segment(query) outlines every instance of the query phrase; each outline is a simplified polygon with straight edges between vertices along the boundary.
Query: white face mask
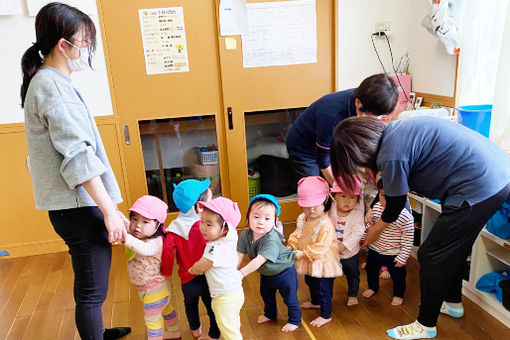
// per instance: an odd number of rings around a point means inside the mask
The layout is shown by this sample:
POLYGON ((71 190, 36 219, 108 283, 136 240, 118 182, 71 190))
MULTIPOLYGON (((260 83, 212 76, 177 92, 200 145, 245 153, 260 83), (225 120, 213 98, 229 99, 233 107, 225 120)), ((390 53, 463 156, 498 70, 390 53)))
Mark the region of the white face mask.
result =
POLYGON ((75 48, 79 50, 80 56, 76 59, 72 59, 68 57, 65 53, 63 53, 65 57, 66 56, 69 68, 72 72, 82 71, 87 69, 89 66, 89 48, 87 47, 83 48, 79 48, 68 41, 64 39, 68 44, 75 48))

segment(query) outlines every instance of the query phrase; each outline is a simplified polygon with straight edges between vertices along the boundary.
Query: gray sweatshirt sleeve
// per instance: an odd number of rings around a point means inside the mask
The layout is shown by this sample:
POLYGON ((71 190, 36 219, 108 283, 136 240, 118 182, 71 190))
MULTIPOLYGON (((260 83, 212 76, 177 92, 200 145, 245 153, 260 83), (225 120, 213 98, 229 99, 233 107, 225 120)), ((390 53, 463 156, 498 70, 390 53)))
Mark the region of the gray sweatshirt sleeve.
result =
POLYGON ((87 110, 84 105, 76 103, 68 103, 64 102, 53 106, 45 112, 41 114, 41 118, 47 125, 51 141, 54 147, 63 157, 62 163, 60 169, 61 175, 71 190, 89 180, 104 173, 108 169, 96 155, 96 141, 87 110))

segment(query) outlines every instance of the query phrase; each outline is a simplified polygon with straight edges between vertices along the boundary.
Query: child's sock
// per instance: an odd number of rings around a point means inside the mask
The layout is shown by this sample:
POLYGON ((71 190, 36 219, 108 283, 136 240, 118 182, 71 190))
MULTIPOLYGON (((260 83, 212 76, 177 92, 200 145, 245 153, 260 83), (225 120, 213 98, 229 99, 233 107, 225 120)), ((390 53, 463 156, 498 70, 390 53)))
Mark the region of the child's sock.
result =
POLYGON ((446 302, 443 302, 440 312, 456 318, 459 318, 463 316, 464 312, 463 306, 461 304, 460 306, 452 305, 446 302))
POLYGON ((410 324, 396 327, 392 329, 387 330, 387 335, 394 339, 415 339, 434 338, 437 334, 436 327, 428 327, 421 325, 417 320, 410 324))

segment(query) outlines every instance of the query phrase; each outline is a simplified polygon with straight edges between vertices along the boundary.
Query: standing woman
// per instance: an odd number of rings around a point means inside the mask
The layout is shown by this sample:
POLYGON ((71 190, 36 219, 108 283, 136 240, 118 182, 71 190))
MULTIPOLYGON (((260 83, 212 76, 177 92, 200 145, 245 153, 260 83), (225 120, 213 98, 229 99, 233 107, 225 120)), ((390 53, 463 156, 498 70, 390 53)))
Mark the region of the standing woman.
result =
POLYGON ((119 188, 108 160, 94 120, 81 96, 73 86, 69 77, 72 72, 84 70, 90 66, 96 43, 96 32, 93 22, 88 16, 77 9, 61 3, 50 3, 41 9, 35 20, 36 41, 25 53, 22 58, 23 83, 21 87, 21 99, 25 114, 25 126, 36 209, 49 211, 49 218, 55 230, 69 247, 74 273, 75 323, 82 339, 116 339, 130 332, 130 328, 122 327, 103 330, 101 306, 106 297, 112 250, 111 243, 119 242, 126 231, 117 210, 117 204, 122 201, 119 188))
POLYGON ((496 145, 478 133, 449 120, 427 117, 416 117, 385 124, 368 117, 357 117, 344 120, 334 129, 331 150, 332 167, 335 178, 340 177, 352 186, 350 174, 361 173, 368 181, 380 170, 386 198, 386 207, 380 219, 367 232, 365 246, 375 241, 386 226, 396 220, 406 201, 408 191, 414 191, 423 196, 441 201, 442 211, 424 242, 419 249, 421 303, 417 320, 413 323, 388 330, 388 335, 397 339, 411 339, 432 338, 436 336, 436 324, 440 311, 455 317, 461 317, 463 313, 461 301, 462 280, 465 262, 480 231, 488 220, 510 195, 510 158, 496 145))

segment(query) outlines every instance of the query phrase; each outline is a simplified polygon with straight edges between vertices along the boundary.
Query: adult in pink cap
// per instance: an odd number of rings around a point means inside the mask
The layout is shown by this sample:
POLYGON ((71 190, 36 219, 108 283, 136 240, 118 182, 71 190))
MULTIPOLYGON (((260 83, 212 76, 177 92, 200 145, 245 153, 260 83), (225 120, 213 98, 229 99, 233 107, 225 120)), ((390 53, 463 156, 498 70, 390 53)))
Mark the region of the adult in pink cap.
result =
POLYGON ((170 303, 170 289, 166 280, 161 271, 161 258, 163 246, 163 233, 164 225, 167 215, 168 205, 163 201, 155 196, 145 195, 135 201, 130 210, 129 229, 129 233, 123 240, 126 250, 128 273, 131 283, 136 286, 139 296, 143 303, 144 309, 144 317, 149 340, 175 339, 180 338, 180 332, 177 324, 178 320, 176 312, 170 303))
POLYGON ((200 229, 207 242, 202 258, 189 269, 190 274, 195 275, 205 274, 212 300, 211 305, 215 315, 217 323, 223 337, 229 340, 243 339, 240 330, 240 310, 244 302, 244 295, 241 282, 242 276, 237 269, 237 234, 235 230, 241 219, 241 215, 237 203, 225 197, 217 197, 208 202, 199 202, 199 207, 203 209, 201 216, 200 229))
POLYGON ((295 264, 297 272, 305 275, 305 282, 310 288, 311 300, 301 304, 301 308, 315 308, 320 309, 320 316, 310 322, 312 326, 319 327, 331 321, 331 304, 334 278, 343 274, 339 259, 338 244, 332 223, 326 212, 331 208, 332 200, 329 194, 329 186, 327 181, 318 176, 310 176, 301 179, 298 183, 298 203, 303 209, 303 213, 297 218, 297 228, 289 237, 288 245, 297 251, 295 264))
POLYGON ((352 189, 347 188, 340 177, 338 178, 339 182, 335 181, 331 191, 335 201, 335 206, 330 212, 330 217, 335 230, 343 272, 346 276, 348 287, 348 292, 347 307, 358 304, 357 294, 358 295, 360 279, 359 262, 358 254, 360 249, 359 244, 363 236, 365 230, 364 217, 364 207, 362 197, 362 180, 355 174, 352 179, 354 184, 352 189))

